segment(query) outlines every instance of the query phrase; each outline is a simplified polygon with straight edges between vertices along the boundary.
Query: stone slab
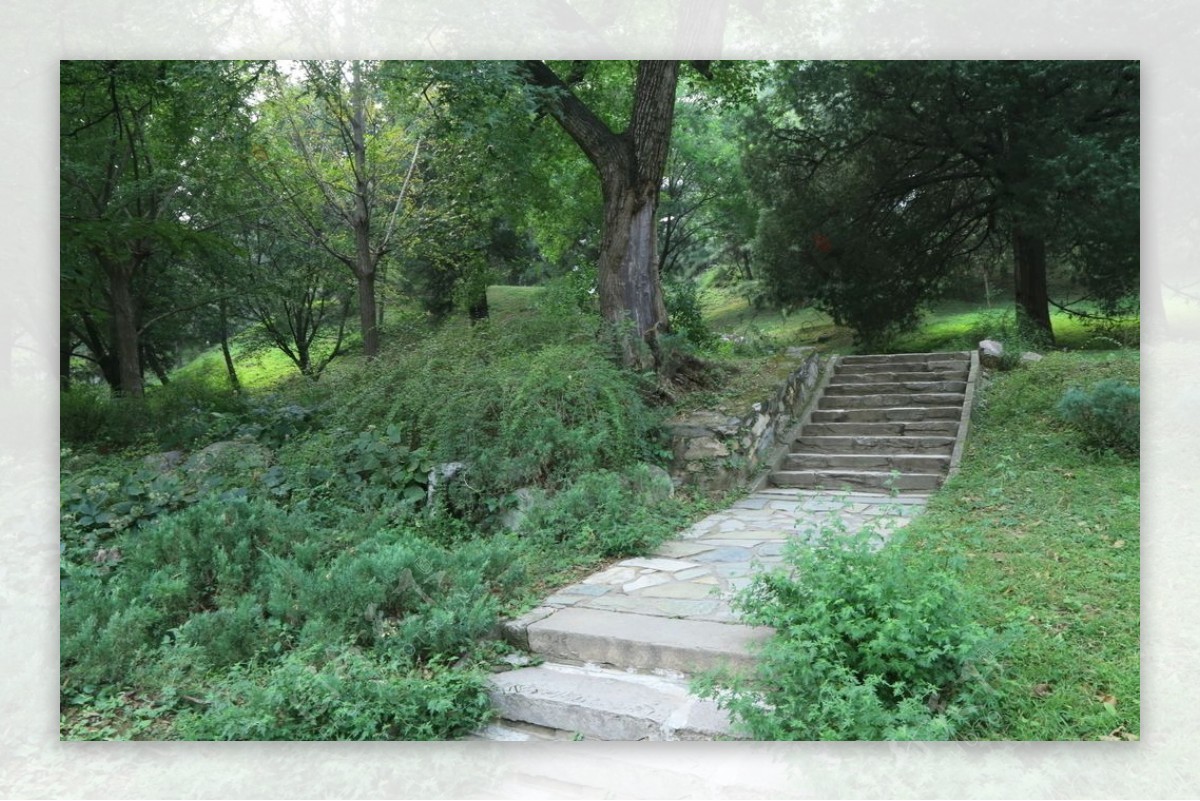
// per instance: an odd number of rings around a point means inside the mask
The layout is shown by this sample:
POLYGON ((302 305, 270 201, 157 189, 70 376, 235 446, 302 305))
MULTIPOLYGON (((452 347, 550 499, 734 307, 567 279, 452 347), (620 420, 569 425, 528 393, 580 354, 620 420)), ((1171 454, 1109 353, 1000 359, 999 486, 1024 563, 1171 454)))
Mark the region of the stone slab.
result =
MULTIPOLYGON (((635 669, 665 668, 691 674, 723 665, 747 667, 752 663, 749 645, 767 640, 772 632, 771 628, 665 618, 649 615, 576 607, 562 610, 527 627, 530 650, 547 658, 606 664, 635 669)), ((719 604, 714 601, 707 613, 711 614, 719 604)), ((652 599, 629 599, 645 603, 652 599)))

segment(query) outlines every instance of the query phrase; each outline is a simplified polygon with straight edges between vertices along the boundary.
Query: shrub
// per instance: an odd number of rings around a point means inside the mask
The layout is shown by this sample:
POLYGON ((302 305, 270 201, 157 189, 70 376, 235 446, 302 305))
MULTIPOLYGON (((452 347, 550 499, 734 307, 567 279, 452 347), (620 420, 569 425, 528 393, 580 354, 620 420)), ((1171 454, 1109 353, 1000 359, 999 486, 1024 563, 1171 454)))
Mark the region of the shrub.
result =
POLYGON ((610 471, 598 471, 580 476, 573 484, 532 508, 522 523, 519 533, 552 543, 551 548, 562 548, 606 558, 631 555, 640 552, 671 534, 683 523, 678 505, 664 499, 666 488, 659 485, 648 467, 641 465, 621 473, 610 471))
POLYGON ((684 279, 664 283, 664 301, 673 333, 682 337, 698 348, 705 349, 709 348, 716 342, 716 337, 704 320, 697 287, 694 281, 684 279))
POLYGON ((180 715, 175 729, 186 740, 447 740, 457 738, 481 726, 492 715, 484 678, 479 672, 450 669, 437 664, 417 670, 404 662, 376 657, 345 647, 314 646, 288 654, 276 667, 265 672, 233 667, 218 688, 208 710, 180 715))
POLYGON ((988 658, 999 641, 994 634, 973 622, 964 589, 950 573, 918 563, 891 546, 879 549, 879 540, 870 529, 841 537, 833 526, 814 545, 793 542, 786 558, 791 571, 759 575, 736 601, 748 623, 774 626, 778 634, 764 646, 757 672, 751 677, 702 681, 700 691, 716 698, 759 739, 850 740, 949 739, 978 713, 978 705, 987 695, 988 658))
POLYGON ((1096 383, 1088 392, 1074 387, 1065 393, 1057 406, 1058 415, 1081 434, 1087 447, 1096 450, 1111 450, 1126 456, 1137 457, 1140 445, 1139 413, 1140 409, 1140 392, 1138 388, 1118 379, 1107 379, 1096 383))

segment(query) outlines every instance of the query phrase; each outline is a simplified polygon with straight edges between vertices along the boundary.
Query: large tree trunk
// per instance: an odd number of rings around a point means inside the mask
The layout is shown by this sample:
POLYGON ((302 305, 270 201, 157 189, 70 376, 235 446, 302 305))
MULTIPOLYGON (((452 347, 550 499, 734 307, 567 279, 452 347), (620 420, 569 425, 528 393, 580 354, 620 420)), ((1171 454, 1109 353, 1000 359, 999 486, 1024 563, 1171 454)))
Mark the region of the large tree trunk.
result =
POLYGON ((551 100, 544 101, 547 110, 579 146, 600 173, 603 194, 604 216, 598 268, 600 309, 605 319, 616 327, 628 326, 620 338, 625 365, 641 369, 656 365, 657 335, 669 328, 659 277, 656 241, 656 209, 669 148, 679 64, 674 61, 640 61, 638 68, 629 128, 620 134, 613 133, 542 61, 521 62, 527 80, 536 86, 555 90, 551 100))
POLYGON ((357 272, 358 301, 360 316, 360 326, 362 334, 364 355, 369 359, 375 358, 379 351, 379 336, 377 324, 377 319, 375 289, 375 273, 373 267, 363 271, 361 267, 357 272))
POLYGON ((668 320, 661 290, 656 243, 657 185, 629 186, 618 180, 604 186, 604 229, 602 237, 598 286, 601 313, 612 325, 630 325, 629 337, 621 337, 623 362, 643 369, 654 365, 657 334, 666 329, 668 320), (648 354, 642 347, 643 342, 648 349, 648 354))
POLYGON ((1049 344, 1054 344, 1054 336, 1050 317, 1044 240, 1040 236, 1028 234, 1018 226, 1012 231, 1012 242, 1014 261, 1014 277, 1016 310, 1020 327, 1028 327, 1031 334, 1049 344))

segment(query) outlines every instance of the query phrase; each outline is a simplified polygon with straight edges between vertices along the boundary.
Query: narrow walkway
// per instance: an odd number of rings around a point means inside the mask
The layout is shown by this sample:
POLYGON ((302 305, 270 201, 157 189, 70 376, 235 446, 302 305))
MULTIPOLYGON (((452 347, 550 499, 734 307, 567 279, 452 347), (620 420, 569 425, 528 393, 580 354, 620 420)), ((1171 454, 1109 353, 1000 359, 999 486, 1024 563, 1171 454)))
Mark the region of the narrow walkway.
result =
POLYGON ((494 675, 492 697, 503 721, 476 734, 478 739, 708 740, 734 736, 727 715, 712 702, 696 698, 687 691, 690 675, 719 666, 745 670, 753 665, 753 644, 771 637, 771 629, 742 624, 730 603, 735 594, 750 583, 753 574, 780 566, 787 540, 812 540, 834 517, 850 532, 870 522, 884 535, 910 522, 946 475, 965 435, 969 353, 849 358, 838 363, 831 381, 800 430, 772 483, 810 486, 768 486, 690 527, 646 557, 626 559, 552 595, 530 613, 507 625, 506 636, 532 654, 528 664, 494 675), (859 419, 867 408, 874 424, 890 421, 900 429, 824 429, 847 413, 859 419), (902 457, 933 448, 940 457, 932 467, 918 459, 920 479, 907 479, 896 467, 911 464, 902 457), (837 454, 880 455, 882 468, 845 470, 837 454), (933 443, 921 422, 930 407, 942 427, 933 443), (941 392, 932 398, 921 371, 936 370, 941 392), (855 376, 863 369, 880 374, 881 381, 860 382, 855 376), (838 389, 861 382, 865 391, 838 389), (939 374, 953 370, 953 380, 939 374))

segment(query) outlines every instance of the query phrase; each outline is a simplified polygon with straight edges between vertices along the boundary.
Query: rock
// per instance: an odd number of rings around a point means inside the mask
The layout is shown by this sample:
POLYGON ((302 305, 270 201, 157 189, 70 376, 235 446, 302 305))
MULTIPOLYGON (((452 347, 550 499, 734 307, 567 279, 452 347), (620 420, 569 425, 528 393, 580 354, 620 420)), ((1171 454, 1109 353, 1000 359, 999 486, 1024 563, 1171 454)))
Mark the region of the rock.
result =
POLYGON ((979 342, 980 363, 985 367, 992 368, 999 368, 1003 357, 1004 349, 1002 344, 995 340, 988 339, 979 342))
POLYGON ((522 487, 512 492, 516 502, 516 506, 504 512, 501 517, 501 526, 510 531, 516 531, 528 515, 529 511, 539 504, 544 496, 533 488, 527 487, 522 487))
POLYGON ((439 486, 447 484, 466 468, 466 464, 461 462, 448 462, 436 466, 427 474, 427 506, 431 511, 437 508, 434 503, 439 486))
POLYGON ((185 457, 184 452, 179 450, 170 451, 148 455, 143 458, 143 464, 147 467, 157 472, 165 473, 183 464, 185 457))
POLYGON ((729 455, 729 450, 724 444, 711 437, 703 437, 690 440, 683 457, 687 462, 700 459, 725 457, 729 455))
POLYGON ((1021 364, 1034 363, 1041 361, 1044 357, 1043 355, 1033 352, 1027 352, 1022 353, 1020 358, 1021 364))
POLYGON ((663 468, 656 465, 644 464, 649 479, 641 487, 643 496, 649 503, 656 503, 673 497, 675 488, 674 482, 669 472, 663 468))
POLYGON ((229 465, 251 470, 267 468, 274 458, 271 450, 255 442, 246 440, 227 440, 212 443, 190 457, 183 466, 189 474, 203 474, 219 464, 229 465))

